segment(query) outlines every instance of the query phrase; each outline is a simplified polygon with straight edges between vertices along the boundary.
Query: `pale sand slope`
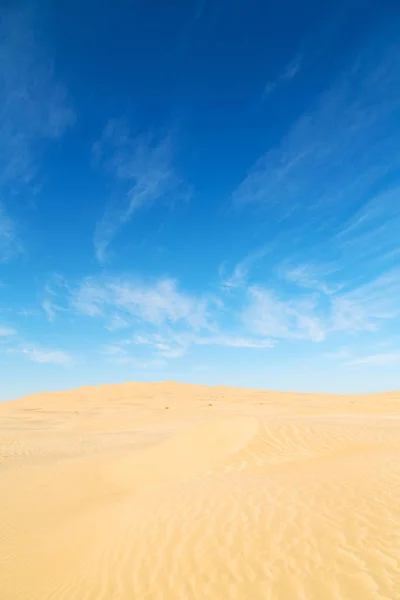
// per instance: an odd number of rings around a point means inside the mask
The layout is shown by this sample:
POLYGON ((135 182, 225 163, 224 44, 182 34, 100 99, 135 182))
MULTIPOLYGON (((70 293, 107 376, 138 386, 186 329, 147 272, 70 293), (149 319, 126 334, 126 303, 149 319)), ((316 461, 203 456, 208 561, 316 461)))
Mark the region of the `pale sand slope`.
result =
POLYGON ((135 384, 131 383, 32 396, 0 405, 0 600, 230 600, 392 600, 400 598, 400 393, 353 397, 306 395, 175 384, 135 384))

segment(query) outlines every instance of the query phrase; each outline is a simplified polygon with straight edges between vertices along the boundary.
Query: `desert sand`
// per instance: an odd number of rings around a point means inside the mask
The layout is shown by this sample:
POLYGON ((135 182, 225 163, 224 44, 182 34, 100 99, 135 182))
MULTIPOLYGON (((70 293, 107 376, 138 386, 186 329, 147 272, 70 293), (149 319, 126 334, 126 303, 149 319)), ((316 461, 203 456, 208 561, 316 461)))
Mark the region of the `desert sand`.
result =
POLYGON ((148 384, 133 383, 82 388, 66 392, 39 394, 0 404, 0 600, 340 600, 396 600, 400 598, 400 393, 360 396, 329 396, 164 383, 148 384))

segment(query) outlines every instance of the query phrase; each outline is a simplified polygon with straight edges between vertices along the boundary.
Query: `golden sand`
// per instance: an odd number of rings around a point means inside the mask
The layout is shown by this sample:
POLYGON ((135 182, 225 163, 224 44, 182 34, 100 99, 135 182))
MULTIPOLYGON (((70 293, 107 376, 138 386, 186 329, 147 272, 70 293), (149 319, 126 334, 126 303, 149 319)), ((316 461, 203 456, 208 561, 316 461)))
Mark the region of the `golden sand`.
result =
POLYGON ((0 404, 0 600, 400 600, 400 393, 363 396, 323 396, 168 383, 108 385, 57 393, 39 394, 0 404))

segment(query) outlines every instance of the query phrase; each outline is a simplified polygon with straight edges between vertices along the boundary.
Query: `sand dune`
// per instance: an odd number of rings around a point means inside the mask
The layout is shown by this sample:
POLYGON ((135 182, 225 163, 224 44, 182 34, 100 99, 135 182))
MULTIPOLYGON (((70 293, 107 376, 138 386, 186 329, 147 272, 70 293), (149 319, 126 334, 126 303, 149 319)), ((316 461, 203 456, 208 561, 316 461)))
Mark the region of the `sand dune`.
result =
POLYGON ((0 405, 0 600, 204 600, 398 600, 400 592, 400 393, 362 396, 323 396, 165 383, 110 385, 50 394, 38 394, 0 405))

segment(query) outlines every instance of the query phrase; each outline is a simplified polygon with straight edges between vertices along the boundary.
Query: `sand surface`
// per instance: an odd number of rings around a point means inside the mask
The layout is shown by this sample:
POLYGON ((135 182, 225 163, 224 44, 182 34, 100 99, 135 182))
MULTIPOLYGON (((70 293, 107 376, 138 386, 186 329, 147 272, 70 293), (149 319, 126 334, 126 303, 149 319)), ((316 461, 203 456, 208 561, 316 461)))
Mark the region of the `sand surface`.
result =
POLYGON ((32 395, 16 401, 0 403, 0 600, 231 600, 398 600, 400 596, 400 392, 367 396, 321 396, 166 383, 130 384, 84 388, 67 392, 32 395))

